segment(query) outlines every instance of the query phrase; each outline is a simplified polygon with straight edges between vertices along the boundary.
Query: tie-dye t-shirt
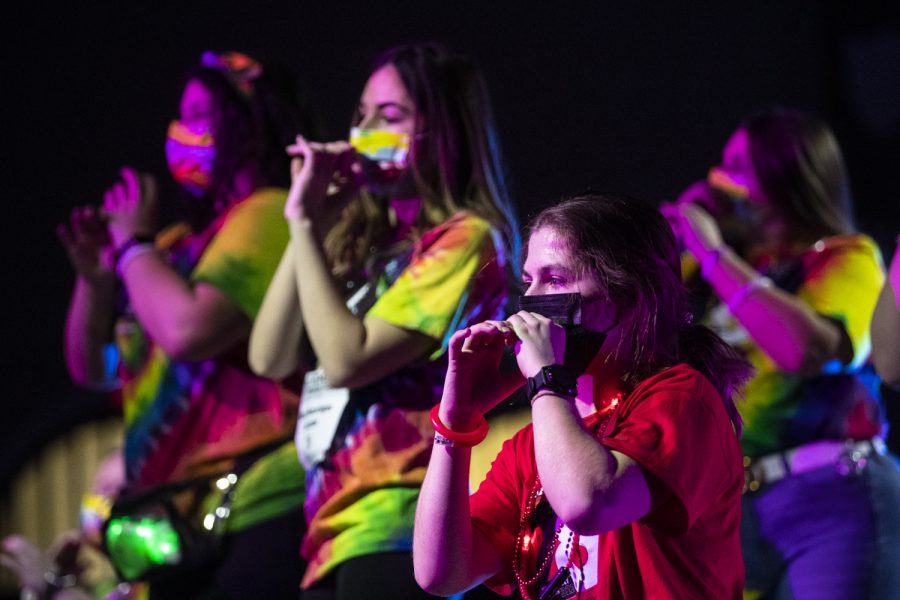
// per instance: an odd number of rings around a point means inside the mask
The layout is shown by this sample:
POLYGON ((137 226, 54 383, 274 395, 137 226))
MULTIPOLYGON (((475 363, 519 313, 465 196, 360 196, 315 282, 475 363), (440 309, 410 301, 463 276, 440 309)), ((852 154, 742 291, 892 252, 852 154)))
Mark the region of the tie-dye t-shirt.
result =
POLYGON ((746 456, 754 457, 822 439, 863 439, 882 433, 885 423, 878 386, 879 381, 868 361, 871 347, 869 330, 872 314, 884 279, 882 259, 874 240, 862 235, 844 235, 824 239, 792 259, 775 262, 759 271, 769 276, 778 287, 794 295, 819 314, 841 324, 853 344, 853 360, 844 366, 837 359, 827 363, 816 377, 805 377, 783 371, 753 341, 721 303, 707 314, 706 322, 728 342, 744 351, 757 371, 745 388, 746 399, 737 403, 744 420, 743 446, 746 456))
MULTIPOLYGON (((224 355, 201 361, 179 361, 171 358, 151 340, 127 307, 116 325, 122 402, 126 425, 125 458, 129 486, 134 490, 207 472, 232 468, 233 456, 289 437, 295 424, 297 399, 276 383, 253 375, 246 363, 246 343, 238 344, 224 355)), ((158 236, 157 243, 175 269, 195 284, 204 283, 218 288, 250 318, 254 318, 290 235, 282 214, 286 191, 272 188, 260 190, 228 209, 203 231, 194 235, 184 224, 171 227, 158 236)), ((297 463, 293 476, 302 482, 302 471, 297 463)))
POLYGON ((433 437, 428 411, 440 398, 446 367, 445 349, 450 335, 462 327, 501 315, 507 292, 503 251, 496 231, 485 220, 463 212, 424 234, 413 248, 387 261, 379 276, 352 295, 347 305, 360 316, 375 317, 401 328, 421 332, 437 340, 435 353, 403 368, 378 382, 350 391, 350 399, 340 419, 333 441, 322 462, 307 471, 306 513, 309 524, 302 555, 310 562, 302 584, 306 588, 339 564, 351 558, 379 552, 411 551, 415 507, 430 455, 433 437))

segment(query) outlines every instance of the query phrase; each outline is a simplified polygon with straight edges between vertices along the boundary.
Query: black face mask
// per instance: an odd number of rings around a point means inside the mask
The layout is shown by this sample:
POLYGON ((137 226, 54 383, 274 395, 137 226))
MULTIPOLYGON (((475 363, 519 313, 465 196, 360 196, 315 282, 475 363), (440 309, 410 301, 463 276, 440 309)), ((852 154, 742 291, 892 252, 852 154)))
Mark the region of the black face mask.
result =
POLYGON ((619 323, 615 322, 602 331, 593 331, 585 329, 582 325, 582 296, 576 293, 521 296, 519 297, 518 309, 539 314, 552 320, 566 330, 566 345, 564 359, 564 364, 574 371, 576 375, 581 375, 585 371, 604 343, 610 330, 619 323))

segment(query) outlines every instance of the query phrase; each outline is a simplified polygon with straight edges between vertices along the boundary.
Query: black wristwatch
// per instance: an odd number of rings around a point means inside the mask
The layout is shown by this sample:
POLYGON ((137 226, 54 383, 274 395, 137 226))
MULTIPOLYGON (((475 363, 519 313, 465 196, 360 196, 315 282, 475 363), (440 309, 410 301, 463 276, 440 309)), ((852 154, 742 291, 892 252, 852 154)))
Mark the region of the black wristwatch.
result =
POLYGON ((577 378, 572 370, 560 364, 553 364, 544 367, 534 376, 527 379, 526 390, 529 401, 532 401, 537 393, 542 390, 548 390, 566 397, 575 397, 577 393, 577 378))

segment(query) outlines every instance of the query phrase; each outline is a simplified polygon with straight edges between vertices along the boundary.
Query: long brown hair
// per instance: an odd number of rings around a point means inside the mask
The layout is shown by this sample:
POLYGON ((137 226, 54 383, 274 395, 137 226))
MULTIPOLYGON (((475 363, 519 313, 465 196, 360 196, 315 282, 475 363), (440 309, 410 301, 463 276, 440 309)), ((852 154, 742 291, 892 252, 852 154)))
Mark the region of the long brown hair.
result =
POLYGON ((578 272, 593 274, 606 296, 622 314, 632 314, 632 329, 624 338, 633 352, 626 378, 632 385, 663 369, 684 361, 708 378, 722 397, 735 427, 739 432, 741 420, 734 402, 734 395, 750 374, 751 366, 741 355, 707 327, 692 323, 687 311, 687 294, 681 276, 679 246, 667 221, 655 207, 639 199, 623 196, 589 194, 566 200, 539 213, 528 229, 532 232, 548 226, 564 239, 578 272))
POLYGON ((277 61, 273 60, 261 64, 261 73, 248 82, 246 92, 237 88, 224 70, 200 63, 183 75, 184 84, 195 79, 211 94, 214 110, 214 135, 216 155, 213 166, 211 186, 205 197, 199 201, 191 198, 184 202, 189 219, 195 227, 202 227, 223 207, 235 200, 236 176, 245 171, 250 175, 254 188, 273 186, 288 187, 290 183, 290 160, 284 150, 299 132, 312 139, 321 139, 321 120, 310 99, 307 88, 292 69, 277 61))
POLYGON ((810 114, 798 110, 775 108, 754 113, 745 118, 741 125, 748 135, 751 160, 758 179, 767 197, 787 222, 790 241, 811 243, 823 237, 849 233, 854 230, 850 184, 841 150, 831 129, 822 121, 810 114))
MULTIPOLYGON (((486 85, 478 69, 469 59, 434 43, 404 45, 389 49, 375 60, 371 73, 387 65, 394 65, 416 108, 416 145, 409 168, 423 203, 417 225, 420 230, 436 226, 460 211, 468 211, 489 221, 502 235, 510 265, 515 273, 520 247, 517 218, 510 201, 494 119, 486 85)), ((352 276, 362 267, 370 253, 383 248, 387 243, 390 227, 385 201, 363 191, 347 208, 342 219, 326 237, 325 246, 337 276, 352 276)))

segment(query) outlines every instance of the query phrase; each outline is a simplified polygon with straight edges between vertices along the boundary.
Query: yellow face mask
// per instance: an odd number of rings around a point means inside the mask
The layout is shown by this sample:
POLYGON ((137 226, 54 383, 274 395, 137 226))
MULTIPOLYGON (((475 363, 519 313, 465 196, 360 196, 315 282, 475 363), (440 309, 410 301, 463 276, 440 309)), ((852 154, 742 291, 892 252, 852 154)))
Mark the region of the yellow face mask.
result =
POLYGON ((359 154, 377 163, 384 169, 402 169, 406 167, 410 145, 410 136, 406 134, 379 129, 368 129, 353 127, 350 133, 350 143, 359 154))

